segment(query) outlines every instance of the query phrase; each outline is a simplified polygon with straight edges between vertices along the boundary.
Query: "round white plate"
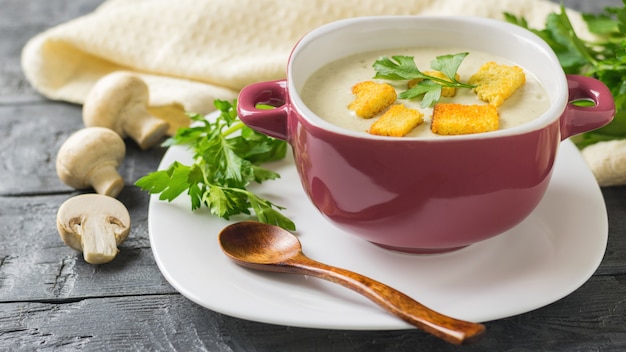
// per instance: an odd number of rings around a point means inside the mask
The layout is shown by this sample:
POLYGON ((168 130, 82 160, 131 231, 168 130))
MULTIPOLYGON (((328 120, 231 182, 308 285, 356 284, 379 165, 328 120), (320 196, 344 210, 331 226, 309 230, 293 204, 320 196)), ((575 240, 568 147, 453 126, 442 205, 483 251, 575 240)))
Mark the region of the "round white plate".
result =
MULTIPOLYGON (((562 143, 552 181, 544 198, 534 212, 522 224, 496 237, 451 253, 431 255, 410 255, 385 250, 333 227, 317 212, 303 192, 291 157, 269 166, 281 174, 281 179, 267 182, 253 189, 275 203, 287 207, 284 213, 296 223, 305 254, 314 259, 364 274, 398 289, 424 304, 442 313, 464 320, 483 322, 520 314, 549 304, 567 295, 582 285, 595 271, 602 260, 607 243, 608 227, 605 205, 597 183, 573 144, 567 140, 562 143)), ((407 329, 412 326, 391 315, 361 296, 340 286, 313 278, 288 274, 259 272, 243 268, 230 261, 221 251, 217 239, 218 232, 231 222, 211 216, 206 210, 191 212, 188 198, 184 196, 171 203, 159 201, 157 195, 150 198, 149 229, 152 249, 159 268, 170 284, 183 295, 204 307, 230 316, 261 322, 302 327, 361 330, 407 329)), ((192 154, 182 147, 177 146, 169 148, 159 168, 167 168, 174 160, 190 164, 192 154)))

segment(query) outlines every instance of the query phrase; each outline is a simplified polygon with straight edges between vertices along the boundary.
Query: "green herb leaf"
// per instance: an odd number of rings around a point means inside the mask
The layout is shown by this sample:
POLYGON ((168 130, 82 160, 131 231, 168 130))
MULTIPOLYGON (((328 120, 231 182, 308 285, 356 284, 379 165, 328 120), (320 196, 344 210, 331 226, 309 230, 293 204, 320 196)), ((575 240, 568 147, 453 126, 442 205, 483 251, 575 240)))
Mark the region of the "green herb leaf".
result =
MULTIPOLYGON (((274 171, 261 167, 262 163, 280 160, 286 156, 287 148, 286 142, 263 135, 247 127, 238 117, 236 111, 236 101, 232 102, 217 100, 213 103, 221 114, 212 122, 197 114, 189 114, 190 119, 194 122, 193 126, 179 129, 176 134, 165 142, 163 146, 180 145, 187 145, 193 153, 194 161, 192 165, 184 165, 179 162, 172 163, 167 169, 153 172, 137 180, 135 184, 142 189, 152 194, 159 194, 159 200, 172 201, 186 191, 190 197, 192 211, 204 206, 209 208, 211 214, 227 219, 234 215, 243 214, 250 215, 252 210, 259 221, 277 225, 295 231, 295 223, 280 213, 283 208, 251 192, 246 188, 253 182, 260 183, 264 181, 277 179, 281 176, 274 171)), ((269 109, 273 107, 265 106, 261 108, 269 109)))
POLYGON ((601 14, 602 15, 587 14, 583 14, 583 18, 587 24, 588 28, 590 32, 599 35, 610 35, 619 32, 619 22, 613 18, 607 15, 601 14))
POLYGON ((432 89, 426 92, 424 95, 421 106, 424 107, 431 107, 437 102, 438 102, 441 96, 442 89, 441 85, 437 84, 434 84, 432 89))
POLYGON ((398 98, 403 99, 412 99, 429 92, 435 89, 439 89, 441 92, 441 85, 438 84, 432 81, 423 81, 422 84, 417 84, 405 91, 399 93, 398 98))
POLYGON ((373 65, 376 72, 374 78, 378 79, 397 80, 408 80, 418 78, 428 78, 416 67, 413 56, 392 56, 391 59, 385 56, 384 56, 375 61, 373 65))
POLYGON ((623 7, 606 7, 601 14, 583 14, 583 18, 591 32, 598 36, 597 40, 587 41, 578 37, 562 5, 559 13, 552 13, 547 16, 544 29, 531 29, 524 18, 505 13, 505 19, 509 22, 519 25, 534 32, 547 42, 556 54, 565 72, 575 74, 590 76, 598 79, 608 86, 613 96, 617 110, 615 117, 611 123, 599 129, 572 138, 580 149, 599 141, 613 140, 626 138, 626 0, 623 7))
POLYGON ((453 55, 444 55, 436 57, 436 59, 431 62, 431 68, 435 70, 443 72, 452 82, 459 83, 456 79, 456 74, 461 64, 465 58, 469 53, 466 52, 453 55))
POLYGON ((280 213, 277 209, 283 209, 268 201, 258 197, 254 196, 250 196, 250 200, 252 207, 257 215, 260 221, 266 223, 279 226, 283 228, 295 230, 295 226, 293 222, 289 219, 280 213))
POLYGON ((431 68, 435 70, 440 71, 448 78, 448 80, 425 74, 417 68, 413 56, 392 56, 391 59, 384 56, 375 61, 373 67, 376 72, 374 79, 397 80, 404 80, 421 79, 418 83, 407 90, 400 93, 398 97, 401 99, 412 99, 424 95, 421 105, 424 107, 432 107, 441 97, 441 91, 443 87, 466 88, 473 88, 476 86, 459 82, 456 78, 457 71, 462 62, 469 53, 465 52, 456 54, 437 56, 431 63, 431 68))

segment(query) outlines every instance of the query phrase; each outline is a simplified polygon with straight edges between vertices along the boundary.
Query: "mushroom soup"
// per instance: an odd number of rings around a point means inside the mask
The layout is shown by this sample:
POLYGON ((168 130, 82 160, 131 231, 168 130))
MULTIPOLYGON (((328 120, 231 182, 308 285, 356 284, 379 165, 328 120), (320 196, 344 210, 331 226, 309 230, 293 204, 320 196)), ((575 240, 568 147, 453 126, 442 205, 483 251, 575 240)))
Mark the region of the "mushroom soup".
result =
MULTIPOLYGON (((367 52, 340 59, 324 66, 313 74, 305 83, 300 94, 305 104, 318 116, 345 129, 366 133, 381 114, 371 118, 361 118, 347 107, 355 100, 352 89, 355 84, 365 81, 385 82, 393 86, 398 94, 407 88, 407 80, 390 81, 392 80, 373 79, 376 72, 372 64, 382 56, 402 55, 413 57, 417 68, 423 72, 431 70, 430 64, 437 56, 459 53, 464 49, 450 48, 410 48, 403 49, 367 52)), ((499 129, 509 128, 523 124, 539 116, 549 108, 550 102, 544 89, 539 82, 531 73, 525 71, 525 83, 498 107, 499 129)), ((467 82, 487 61, 505 65, 516 65, 509 60, 479 51, 470 51, 457 70, 460 82, 467 82)), ((411 130, 405 137, 427 137, 439 136, 431 131, 431 120, 433 113, 433 107, 422 107, 422 97, 408 99, 397 99, 396 104, 404 104, 406 107, 420 111, 423 115, 424 122, 411 130)), ((438 103, 452 103, 468 105, 489 105, 480 100, 471 88, 457 88, 454 97, 441 97, 438 103)))

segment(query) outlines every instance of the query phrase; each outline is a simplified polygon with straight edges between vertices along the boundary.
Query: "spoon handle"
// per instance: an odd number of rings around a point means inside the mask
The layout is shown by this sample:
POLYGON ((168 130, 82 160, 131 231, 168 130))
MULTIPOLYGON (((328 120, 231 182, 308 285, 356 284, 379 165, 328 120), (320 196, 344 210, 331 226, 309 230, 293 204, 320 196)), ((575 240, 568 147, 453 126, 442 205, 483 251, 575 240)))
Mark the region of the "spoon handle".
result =
POLYGON ((295 273, 304 274, 336 283, 360 293, 389 312, 409 323, 427 332, 448 342, 456 344, 466 344, 477 341, 485 332, 485 325, 455 319, 432 310, 399 291, 380 282, 354 272, 321 263, 307 257, 301 253, 284 262, 282 266, 285 273, 291 271, 286 267, 293 267, 295 273))

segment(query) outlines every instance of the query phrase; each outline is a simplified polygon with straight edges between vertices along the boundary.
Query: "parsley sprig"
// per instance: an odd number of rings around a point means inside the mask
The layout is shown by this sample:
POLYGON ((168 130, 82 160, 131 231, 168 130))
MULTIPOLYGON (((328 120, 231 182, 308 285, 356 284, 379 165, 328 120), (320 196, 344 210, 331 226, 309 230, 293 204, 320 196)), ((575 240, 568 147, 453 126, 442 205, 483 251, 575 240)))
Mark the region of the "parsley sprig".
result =
POLYGON ((430 107, 440 100, 442 88, 446 87, 461 88, 473 88, 476 86, 460 82, 456 78, 458 69, 462 62, 469 53, 465 52, 463 53, 437 56, 431 63, 430 67, 434 70, 440 71, 449 79, 444 79, 426 74, 419 70, 415 64, 413 56, 403 56, 401 55, 388 57, 384 56, 375 61, 373 65, 376 72, 374 78, 378 79, 395 80, 405 80, 420 79, 421 81, 407 90, 402 92, 397 96, 401 99, 412 99, 424 95, 421 103, 422 107, 430 107))
POLYGON ((172 201, 184 192, 190 195, 192 211, 206 205, 214 215, 227 219, 238 214, 251 215, 251 209, 260 222, 272 224, 291 230, 295 230, 295 224, 280 212, 283 208, 246 189, 253 182, 259 183, 279 178, 279 174, 271 170, 261 167, 262 163, 280 160, 285 157, 287 149, 286 142, 263 135, 247 127, 237 116, 234 102, 216 100, 214 103, 220 114, 213 122, 198 114, 189 114, 193 122, 192 126, 179 129, 176 134, 165 142, 163 146, 186 145, 192 150, 194 162, 190 165, 185 165, 177 161, 173 163, 166 169, 150 173, 136 181, 137 186, 152 194, 160 194, 159 200, 172 201))
POLYGON ((623 7, 607 7, 599 14, 583 14, 583 18, 590 32, 597 37, 592 40, 584 40, 577 35, 563 5, 558 13, 552 13, 547 16, 544 29, 538 29, 530 28, 526 19, 509 13, 504 13, 506 21, 516 24, 533 32, 546 41, 557 55, 561 65, 566 73, 585 75, 599 79, 610 89, 616 104, 617 112, 612 122, 605 127, 577 136, 574 140, 580 149, 592 144, 601 141, 626 138, 626 0, 623 7))

